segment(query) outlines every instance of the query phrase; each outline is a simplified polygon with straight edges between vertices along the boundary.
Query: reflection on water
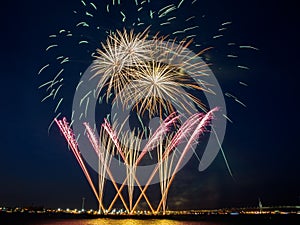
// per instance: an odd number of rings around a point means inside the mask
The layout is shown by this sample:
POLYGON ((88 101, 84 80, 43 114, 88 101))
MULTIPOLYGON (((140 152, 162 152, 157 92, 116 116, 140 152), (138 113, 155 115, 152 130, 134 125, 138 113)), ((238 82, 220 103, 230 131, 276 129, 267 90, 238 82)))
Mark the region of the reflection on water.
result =
POLYGON ((163 219, 151 219, 147 220, 127 219, 105 219, 79 220, 75 220, 69 219, 71 220, 54 220, 41 222, 38 224, 43 225, 220 225, 219 223, 200 221, 178 221, 163 219))

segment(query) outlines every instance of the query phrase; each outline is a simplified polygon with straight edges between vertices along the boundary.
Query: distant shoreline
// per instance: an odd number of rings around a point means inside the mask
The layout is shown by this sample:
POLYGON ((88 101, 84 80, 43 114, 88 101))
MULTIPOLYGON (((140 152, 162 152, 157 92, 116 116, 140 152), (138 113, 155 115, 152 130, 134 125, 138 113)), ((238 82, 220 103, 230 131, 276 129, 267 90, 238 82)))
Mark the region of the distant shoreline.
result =
POLYGON ((139 219, 143 220, 152 219, 164 219, 180 221, 197 221, 216 222, 220 222, 223 224, 231 223, 240 225, 249 224, 268 225, 279 224, 283 225, 284 224, 291 225, 295 224, 300 224, 300 214, 289 214, 285 215, 281 214, 265 214, 247 215, 243 214, 237 215, 175 215, 96 215, 84 213, 80 214, 58 213, 12 213, 0 212, 0 224, 20 224, 20 220, 24 224, 29 224, 29 222, 37 222, 43 220, 61 220, 70 219, 106 219, 104 218, 117 220, 122 219, 139 219))

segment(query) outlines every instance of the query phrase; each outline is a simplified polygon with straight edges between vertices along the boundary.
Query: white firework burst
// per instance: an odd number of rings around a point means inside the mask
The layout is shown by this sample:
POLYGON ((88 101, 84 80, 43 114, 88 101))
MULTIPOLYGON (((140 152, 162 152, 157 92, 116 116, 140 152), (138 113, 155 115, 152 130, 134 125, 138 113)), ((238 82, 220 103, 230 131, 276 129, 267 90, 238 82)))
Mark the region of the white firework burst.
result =
POLYGON ((149 47, 150 42, 147 39, 148 33, 147 28, 143 33, 134 34, 133 30, 127 32, 125 28, 122 32, 118 30, 115 32, 110 34, 106 40, 106 43, 101 43, 103 49, 97 49, 97 55, 93 65, 93 69, 95 72, 93 78, 101 75, 98 86, 100 91, 107 85, 107 89, 106 93, 108 97, 112 91, 116 94, 120 92, 127 83, 128 83, 131 76, 125 68, 134 66, 139 64, 143 61, 148 61, 150 58, 149 50, 150 52, 151 47, 149 47))

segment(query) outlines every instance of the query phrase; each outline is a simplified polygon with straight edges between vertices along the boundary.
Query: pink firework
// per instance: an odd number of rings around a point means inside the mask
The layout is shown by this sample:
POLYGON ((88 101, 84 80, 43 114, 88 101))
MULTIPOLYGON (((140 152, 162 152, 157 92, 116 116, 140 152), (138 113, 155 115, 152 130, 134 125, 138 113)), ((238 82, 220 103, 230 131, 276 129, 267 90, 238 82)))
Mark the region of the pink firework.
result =
POLYGON ((206 114, 198 113, 191 116, 180 127, 172 138, 168 138, 168 134, 172 125, 176 123, 179 118, 174 112, 166 118, 152 135, 142 151, 135 149, 133 153, 129 151, 127 147, 125 148, 121 145, 115 131, 107 120, 104 119, 102 135, 108 135, 110 144, 106 145, 105 149, 101 147, 93 131, 87 123, 84 123, 88 138, 99 159, 99 190, 97 191, 79 151, 77 142, 72 130, 64 117, 62 120, 55 119, 55 121, 68 143, 73 153, 88 181, 99 203, 99 209, 105 212, 110 211, 118 198, 120 198, 127 212, 132 214, 143 196, 151 210, 156 215, 162 206, 165 213, 167 196, 169 189, 174 179, 175 175, 178 171, 187 152, 193 148, 191 147, 206 130, 213 118, 213 113, 219 109, 215 108, 206 114), (146 154, 154 148, 159 148, 160 145, 163 148, 157 162, 156 166, 152 172, 146 184, 142 187, 135 173, 138 168, 138 165, 146 154), (155 211, 145 192, 158 171, 160 171, 161 187, 161 199, 155 211), (119 188, 114 178, 115 174, 110 170, 110 162, 114 154, 120 155, 126 167, 127 175, 119 188), (114 186, 116 191, 116 195, 106 210, 103 204, 104 179, 107 174, 114 186), (181 153, 179 159, 175 162, 174 169, 172 169, 173 159, 168 165, 169 157, 176 147, 184 141, 187 141, 184 149, 181 153), (133 200, 133 187, 135 182, 139 188, 140 194, 134 204, 133 200), (127 182, 129 197, 129 207, 122 194, 122 191, 127 182), (165 166, 169 167, 163 174, 161 171, 165 166), (117 152, 113 153, 113 148, 116 148, 117 152))

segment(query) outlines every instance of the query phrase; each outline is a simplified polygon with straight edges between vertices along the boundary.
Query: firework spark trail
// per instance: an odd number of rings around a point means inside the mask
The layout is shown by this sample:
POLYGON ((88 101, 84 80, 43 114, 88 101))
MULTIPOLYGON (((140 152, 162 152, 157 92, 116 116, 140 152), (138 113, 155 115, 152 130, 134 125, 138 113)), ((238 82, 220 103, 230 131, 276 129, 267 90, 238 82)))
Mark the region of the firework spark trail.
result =
POLYGON ((204 115, 201 113, 197 113, 189 117, 189 119, 181 126, 172 139, 169 146, 168 147, 166 153, 165 151, 165 155, 168 155, 178 144, 182 142, 183 139, 187 138, 188 134, 193 130, 198 122, 202 119, 204 115))
POLYGON ((153 147, 157 145, 157 141, 165 134, 169 131, 171 124, 172 126, 175 122, 175 121, 179 119, 179 116, 175 116, 176 114, 176 112, 174 112, 168 116, 160 125, 149 139, 147 143, 141 152, 135 164, 135 166, 137 166, 147 152, 149 152, 153 147))
POLYGON ((44 69, 45 70, 48 66, 49 68, 50 64, 47 64, 41 68, 38 72, 38 75, 40 75, 44 69))
POLYGON ((168 183, 164 193, 158 206, 156 212, 158 212, 164 200, 165 199, 169 189, 175 177, 175 175, 178 171, 179 167, 180 166, 183 159, 192 144, 199 136, 205 132, 206 126, 208 126, 213 118, 213 113, 218 110, 218 108, 214 108, 205 115, 198 125, 195 130, 192 134, 179 159, 174 169, 171 177, 168 183))
POLYGON ((241 69, 247 70, 251 69, 247 66, 241 65, 236 66, 241 69))
MULTIPOLYGON (((105 159, 103 159, 103 155, 99 147, 95 136, 93 132, 87 123, 83 123, 86 129, 86 133, 90 142, 98 157, 98 193, 99 199, 103 205, 103 195, 105 180, 102 178, 105 176, 106 172, 105 168, 106 164, 105 159)), ((112 181, 113 183, 113 180, 112 181)))
MULTIPOLYGON (((164 155, 164 151, 166 147, 167 144, 164 144, 164 140, 161 136, 161 139, 157 147, 158 162, 160 162, 158 167, 160 182, 161 196, 164 193, 168 183, 169 179, 168 175, 169 175, 171 170, 175 154, 173 154, 170 161, 169 160, 169 156, 168 154, 165 158, 164 155)), ((162 205, 163 205, 162 208, 163 213, 165 213, 166 209, 166 203, 167 197, 165 197, 165 198, 162 205)), ((171 139, 171 137, 167 137, 167 139, 171 139)), ((168 140, 166 140, 166 143, 168 143, 168 140)))
MULTIPOLYGON (((132 179, 131 183, 135 181, 137 184, 141 192, 142 190, 142 188, 140 183, 135 175, 135 170, 132 170, 133 164, 135 161, 129 163, 128 160, 128 159, 124 154, 121 147, 120 146, 117 136, 115 132, 112 128, 107 120, 105 118, 105 122, 102 125, 102 126, 106 131, 109 136, 114 143, 126 166, 126 168, 127 170, 129 166, 130 171, 127 175, 126 179, 124 180, 115 197, 108 209, 109 212, 116 200, 117 195, 119 195, 123 188, 125 183, 128 179, 132 179)), ((154 210, 145 193, 144 195, 143 195, 152 212, 154 212, 154 210)), ((132 208, 132 206, 130 206, 130 213, 133 211, 132 208)), ((132 192, 131 194, 129 197, 132 200, 132 192)), ((131 202, 130 200, 130 205, 132 204, 132 201, 131 202)), ((132 160, 130 156, 129 158, 131 160, 132 160)), ((133 144, 132 142, 129 144, 133 144)), ((132 189, 131 188, 131 193, 132 191, 132 189)))
MULTIPOLYGON (((125 153, 126 153, 126 159, 125 164, 127 165, 126 168, 127 175, 129 175, 129 177, 127 181, 127 185, 129 196, 129 200, 130 210, 132 210, 133 199, 134 187, 135 180, 137 180, 136 175, 136 167, 133 166, 136 160, 138 153, 137 149, 141 149, 140 148, 141 139, 136 139, 134 129, 133 132, 129 131, 121 138, 126 140, 125 145, 126 146, 127 146, 125 153)), ((137 182, 138 186, 141 186, 139 182, 137 182)), ((141 137, 139 134, 137 135, 141 137)), ((129 212, 132 213, 132 211, 129 212)), ((140 190, 142 189, 141 187, 140 190)))
POLYGON ((227 92, 226 91, 225 96, 226 96, 230 98, 232 98, 238 103, 244 107, 247 108, 246 104, 245 104, 241 101, 235 96, 227 92))
POLYGON ((226 156, 223 148, 221 143, 220 142, 219 138, 214 127, 212 125, 211 129, 212 127, 212 131, 214 134, 218 143, 219 147, 223 157, 228 171, 231 177, 234 179, 234 176, 233 175, 230 167, 226 156))
POLYGON ((97 192, 93 182, 83 161, 79 151, 78 148, 77 142, 74 137, 74 135, 66 120, 66 118, 61 119, 63 120, 58 120, 55 118, 54 120, 63 134, 68 143, 68 144, 72 150, 72 151, 82 170, 96 197, 99 203, 101 209, 104 211, 105 209, 100 200, 97 192))
MULTIPOLYGON (((109 167, 110 161, 113 155, 108 152, 105 154, 105 151, 101 151, 100 147, 94 133, 90 127, 87 123, 83 123, 86 128, 87 134, 90 141, 103 166, 100 168, 102 173, 100 174, 102 179, 100 184, 101 186, 99 192, 101 189, 101 193, 100 198, 102 195, 104 190, 105 174, 106 173, 107 173, 113 184, 126 210, 129 211, 128 207, 123 197, 119 191, 119 189, 113 176, 111 171, 109 167), (104 156, 104 153, 107 157, 107 155, 111 155, 110 156, 109 158, 104 156)), ((102 200, 102 198, 99 199, 102 200)))
POLYGON ((112 141, 113 141, 123 160, 126 158, 122 150, 121 149, 120 144, 119 144, 117 135, 110 125, 108 121, 106 120, 108 119, 104 119, 104 123, 101 126, 105 129, 107 133, 110 137, 112 141))
POLYGON ((56 97, 58 92, 63 85, 62 83, 61 85, 59 85, 55 92, 53 96, 53 101, 56 97))
MULTIPOLYGON (((175 122, 179 117, 180 116, 175 116, 176 113, 174 112, 166 118, 160 126, 151 137, 142 151, 138 158, 135 162, 133 166, 134 167, 136 167, 145 155, 150 149, 158 139, 162 136, 168 131, 170 126, 175 123, 175 122)), ((111 137, 114 137, 115 141, 115 146, 119 146, 117 148, 121 145, 118 142, 115 134, 107 121, 105 121, 105 128, 111 135, 111 137)), ((129 178, 129 174, 127 174, 127 175, 121 186, 119 190, 120 193, 124 187, 126 182, 129 178)), ((117 198, 117 195, 116 195, 109 208, 109 210, 110 210, 117 198)), ((150 209, 154 212, 152 207, 150 203, 150 209)), ((141 197, 142 196, 146 197, 146 195, 142 193, 141 197)), ((126 156, 122 156, 123 160, 126 156)), ((123 155, 123 153, 120 154, 123 155)))
MULTIPOLYGON (((174 136, 168 145, 162 156, 160 160, 157 164, 149 178, 136 202, 135 206, 133 208, 134 211, 138 204, 141 199, 142 195, 148 188, 152 180, 156 174, 159 169, 159 168, 164 161, 167 160, 170 154, 174 149, 183 139, 187 138, 189 132, 191 132, 195 130, 195 125, 203 120, 203 114, 199 113, 193 115, 187 120, 185 122, 179 129, 178 131, 174 136)), ((172 157, 171 164, 173 160, 173 158, 172 157)))

